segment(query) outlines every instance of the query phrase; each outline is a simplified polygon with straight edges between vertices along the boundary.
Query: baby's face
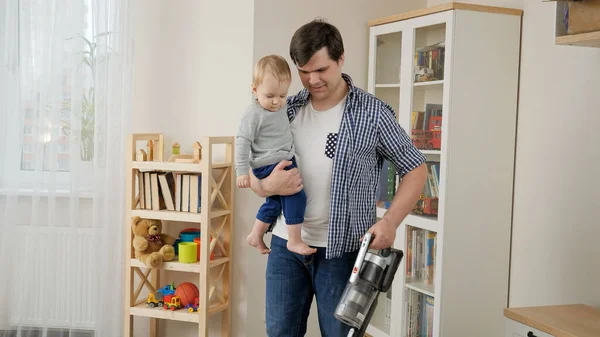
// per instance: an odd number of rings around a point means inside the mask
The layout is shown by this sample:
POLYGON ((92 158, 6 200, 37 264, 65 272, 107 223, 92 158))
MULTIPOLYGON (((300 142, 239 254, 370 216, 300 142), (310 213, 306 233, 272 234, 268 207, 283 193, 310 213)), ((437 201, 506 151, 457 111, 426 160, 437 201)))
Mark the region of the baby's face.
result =
POLYGON ((287 95, 290 84, 289 80, 280 82, 273 76, 267 73, 262 82, 256 87, 254 87, 254 92, 261 106, 266 109, 273 112, 277 111, 285 105, 287 95))

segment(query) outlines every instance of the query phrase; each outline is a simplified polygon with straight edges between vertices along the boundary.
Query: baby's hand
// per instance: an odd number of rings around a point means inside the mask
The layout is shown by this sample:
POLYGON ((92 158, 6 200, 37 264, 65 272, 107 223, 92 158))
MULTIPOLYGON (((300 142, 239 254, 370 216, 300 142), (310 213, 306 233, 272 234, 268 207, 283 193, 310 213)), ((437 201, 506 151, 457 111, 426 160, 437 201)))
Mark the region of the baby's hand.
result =
POLYGON ((250 179, 249 175, 244 175, 237 177, 237 187, 240 188, 249 188, 250 186, 250 179))

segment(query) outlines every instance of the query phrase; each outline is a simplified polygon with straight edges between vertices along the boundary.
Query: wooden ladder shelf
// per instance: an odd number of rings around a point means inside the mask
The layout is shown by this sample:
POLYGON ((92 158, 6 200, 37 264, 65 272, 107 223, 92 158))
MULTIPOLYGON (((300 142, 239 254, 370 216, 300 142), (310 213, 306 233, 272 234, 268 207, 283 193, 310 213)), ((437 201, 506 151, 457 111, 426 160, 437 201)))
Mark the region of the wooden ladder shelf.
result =
POLYGON ((132 134, 129 138, 126 173, 126 214, 124 226, 125 234, 125 288, 124 336, 133 336, 133 316, 150 317, 150 337, 158 336, 158 323, 160 319, 198 323, 198 336, 207 337, 210 316, 221 313, 221 336, 230 336, 231 316, 231 301, 230 297, 232 250, 234 179, 234 137, 205 137, 201 146, 197 141, 194 145, 195 153, 191 155, 175 154, 165 162, 164 157, 164 138, 162 134, 132 134), (177 255, 174 261, 164 263, 157 269, 149 268, 142 262, 135 259, 132 244, 131 220, 136 216, 148 219, 163 220, 163 232, 169 232, 169 223, 164 221, 186 222, 198 227, 201 234, 200 243, 201 248, 199 261, 192 263, 179 262, 177 255), (157 171, 199 175, 202 180, 200 208, 200 213, 168 210, 141 209, 140 197, 137 183, 138 172, 157 171), (197 312, 189 312, 184 308, 172 311, 148 306, 146 290, 153 293, 163 285, 171 283, 161 279, 161 271, 176 271, 194 274, 188 281, 197 285, 199 292, 199 306, 197 312), (213 163, 214 145, 225 146, 224 161, 213 163), (151 148, 148 152, 138 149, 139 144, 150 144, 151 148))

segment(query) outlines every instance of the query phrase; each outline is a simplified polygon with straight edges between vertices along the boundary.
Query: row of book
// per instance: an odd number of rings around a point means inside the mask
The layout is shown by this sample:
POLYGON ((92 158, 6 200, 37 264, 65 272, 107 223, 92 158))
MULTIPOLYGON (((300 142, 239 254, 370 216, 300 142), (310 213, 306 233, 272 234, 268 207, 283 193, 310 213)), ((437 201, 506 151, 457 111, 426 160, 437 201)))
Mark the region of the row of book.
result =
POLYGON ((384 208, 388 208, 392 201, 396 191, 397 185, 397 179, 398 175, 395 167, 390 161, 384 160, 380 177, 376 193, 377 197, 377 207, 384 208))
MULTIPOLYGON (((388 208, 395 195, 396 189, 399 182, 397 170, 393 164, 386 160, 383 164, 382 170, 376 192, 377 198, 377 206, 383 208, 388 208)), ((425 198, 439 198, 440 172, 440 162, 430 162, 426 162, 427 172, 427 179, 422 192, 425 198)))
POLYGON ((413 111, 411 114, 411 130, 420 130, 431 131, 437 123, 432 123, 432 117, 442 117, 443 107, 441 104, 426 103, 425 106, 425 111, 413 111))
POLYGON ((427 284, 433 284, 436 260, 437 234, 438 233, 408 225, 407 227, 406 244, 406 276, 415 279, 421 280, 427 284))
POLYGON ((420 48, 417 49, 414 55, 415 69, 415 82, 418 82, 434 80, 444 80, 445 52, 445 42, 442 41, 436 44, 420 48))
POLYGON ((439 198, 440 170, 440 162, 426 162, 427 172, 427 179, 422 191, 423 195, 427 198, 439 198))
POLYGON ((139 208, 149 210, 165 210, 197 213, 201 213, 201 188, 202 180, 200 174, 177 173, 171 172, 154 171, 144 172, 139 171, 137 176, 139 203, 139 208))
POLYGON ((405 307, 406 337, 433 337, 433 331, 434 303, 434 298, 410 289, 406 289, 405 296, 405 307))

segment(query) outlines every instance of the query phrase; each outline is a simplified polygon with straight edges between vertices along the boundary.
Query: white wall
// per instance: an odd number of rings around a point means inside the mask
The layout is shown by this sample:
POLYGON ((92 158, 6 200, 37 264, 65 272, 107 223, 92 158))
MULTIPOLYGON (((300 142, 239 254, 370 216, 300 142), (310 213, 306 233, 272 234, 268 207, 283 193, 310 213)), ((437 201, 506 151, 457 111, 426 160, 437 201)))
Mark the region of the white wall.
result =
MULTIPOLYGON (((600 230, 596 213, 600 206, 600 199, 597 192, 600 188, 600 180, 596 177, 600 169, 600 152, 596 147, 600 142, 600 134, 597 130, 600 120, 600 49, 563 46, 554 46, 554 31, 555 3, 529 0, 472 0, 477 4, 524 8, 522 43, 522 55, 515 180, 510 289, 510 307, 575 303, 583 303, 600 307, 600 246, 598 242, 600 230)), ((428 0, 428 7, 448 1, 428 0)))
MULTIPOLYGON (((173 141, 179 141, 183 153, 190 153, 193 140, 201 141, 203 136, 234 136, 237 129, 237 123, 251 97, 248 87, 251 79, 253 35, 254 2, 250 0, 218 1, 179 0, 175 1, 135 0, 134 9, 136 24, 136 46, 133 110, 133 132, 161 132, 165 134, 167 152, 173 141)), ((241 280, 264 277, 253 272, 264 263, 257 256, 248 254, 244 235, 251 227, 252 212, 258 204, 247 191, 236 191, 234 227, 234 252, 232 300, 232 336, 245 336, 248 304, 258 300, 241 280)), ((197 324, 173 322, 160 323, 160 336, 192 336, 197 333, 197 324)), ((148 326, 146 318, 135 318, 135 336, 147 336, 148 326)), ((192 274, 178 273, 163 273, 177 282, 192 274)), ((213 336, 218 334, 220 321, 218 316, 211 321, 213 336)), ((176 235, 186 224, 168 224, 176 235)))
POLYGON ((600 123, 600 49, 554 45, 554 4, 540 1, 525 1, 525 10, 522 55, 522 66, 516 164, 510 306, 558 304, 578 302, 600 307, 600 247, 600 229, 597 212, 600 207, 600 180, 596 177, 600 169, 600 151, 596 148, 600 141, 600 134, 597 127, 600 123))

